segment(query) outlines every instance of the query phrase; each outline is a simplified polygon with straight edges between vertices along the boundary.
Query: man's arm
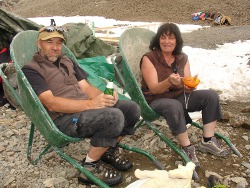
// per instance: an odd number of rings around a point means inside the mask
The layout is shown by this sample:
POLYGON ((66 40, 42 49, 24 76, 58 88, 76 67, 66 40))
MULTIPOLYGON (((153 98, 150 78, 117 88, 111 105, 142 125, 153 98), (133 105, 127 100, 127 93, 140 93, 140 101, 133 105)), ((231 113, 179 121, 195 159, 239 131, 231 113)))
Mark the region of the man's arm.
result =
POLYGON ((103 94, 96 97, 92 99, 84 100, 76 100, 59 97, 54 96, 52 92, 49 90, 47 90, 39 95, 38 97, 44 106, 50 111, 52 111, 64 113, 74 113, 86 110, 93 109, 97 109, 105 107, 106 103, 102 96, 103 94))
POLYGON ((107 95, 105 95, 98 89, 89 84, 86 80, 82 80, 80 81, 79 82, 80 87, 89 97, 89 99, 83 100, 75 100, 58 97, 54 96, 52 92, 49 90, 42 93, 38 96, 43 105, 50 111, 52 111, 64 113, 74 113, 86 110, 94 109, 98 109, 112 106, 117 102, 118 98, 117 93, 113 96, 107 95))
POLYGON ((82 80, 78 82, 79 85, 82 91, 87 94, 89 98, 93 98, 103 93, 102 91, 88 83, 86 80, 82 80))
POLYGON ((76 63, 73 61, 72 61, 74 66, 75 74, 76 77, 78 81, 80 87, 83 92, 87 94, 89 98, 93 98, 101 94, 103 92, 101 91, 97 88, 88 83, 86 79, 87 79, 88 74, 76 63))
MULTIPOLYGON (((76 73, 76 77, 78 80, 79 85, 82 91, 87 94, 90 99, 92 99, 103 93, 102 91, 88 83, 86 79, 88 75, 83 69, 81 69, 77 63, 73 62, 74 64, 74 69, 76 73)), ((111 105, 109 104, 108 106, 113 106, 118 101, 118 96, 116 92, 114 92, 114 96, 111 100, 112 101, 111 105), (113 102, 113 105, 112 104, 113 102)), ((110 96, 103 96, 108 100, 110 101, 110 96)))
POLYGON ((93 109, 97 109, 112 106, 116 103, 118 97, 116 95, 116 97, 105 95, 98 89, 90 85, 84 78, 86 78, 87 74, 77 66, 76 67, 80 70, 76 71, 80 74, 78 74, 79 84, 80 88, 89 96, 89 100, 75 100, 58 97, 54 96, 52 92, 49 89, 43 77, 37 72, 32 69, 25 67, 22 69, 23 71, 30 83, 35 92, 42 103, 48 110, 57 112, 66 113, 74 113, 86 110, 93 109))

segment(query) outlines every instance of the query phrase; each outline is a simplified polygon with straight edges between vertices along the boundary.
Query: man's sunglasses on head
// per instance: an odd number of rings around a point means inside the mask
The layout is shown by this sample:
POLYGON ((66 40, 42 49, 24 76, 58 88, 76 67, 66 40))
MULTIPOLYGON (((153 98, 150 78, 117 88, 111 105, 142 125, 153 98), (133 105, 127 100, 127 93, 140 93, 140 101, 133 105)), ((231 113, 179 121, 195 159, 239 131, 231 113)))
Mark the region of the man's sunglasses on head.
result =
POLYGON ((48 32, 52 32, 56 31, 62 34, 66 31, 61 27, 53 26, 48 26, 44 28, 40 31, 40 33, 44 31, 48 32))

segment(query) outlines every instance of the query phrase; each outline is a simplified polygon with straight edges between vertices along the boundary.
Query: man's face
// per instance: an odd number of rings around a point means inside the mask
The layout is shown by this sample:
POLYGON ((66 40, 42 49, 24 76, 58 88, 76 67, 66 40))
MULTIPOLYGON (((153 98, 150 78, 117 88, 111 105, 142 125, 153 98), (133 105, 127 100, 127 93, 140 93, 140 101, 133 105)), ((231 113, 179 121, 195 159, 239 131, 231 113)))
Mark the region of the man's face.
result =
POLYGON ((58 37, 56 37, 46 40, 41 40, 37 41, 37 47, 38 45, 40 55, 52 63, 56 61, 61 54, 62 50, 63 43, 63 39, 58 37))

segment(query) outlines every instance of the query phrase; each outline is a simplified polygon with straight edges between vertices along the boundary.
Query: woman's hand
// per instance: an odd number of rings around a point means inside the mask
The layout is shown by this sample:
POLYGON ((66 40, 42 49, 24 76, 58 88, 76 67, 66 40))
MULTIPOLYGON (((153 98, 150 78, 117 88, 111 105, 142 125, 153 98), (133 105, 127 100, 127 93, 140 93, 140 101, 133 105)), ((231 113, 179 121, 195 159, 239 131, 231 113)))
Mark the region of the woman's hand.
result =
MULTIPOLYGON (((186 93, 190 93, 195 90, 196 90, 197 87, 189 87, 184 84, 184 89, 186 93)), ((197 74, 193 77, 194 81, 198 76, 198 74, 197 74)))
POLYGON ((170 78, 168 78, 170 83, 176 86, 180 85, 181 84, 182 84, 181 78, 179 74, 172 73, 169 77, 170 78))
POLYGON ((184 89, 186 93, 190 93, 195 90, 196 90, 196 87, 194 88, 189 87, 185 85, 184 84, 184 89))

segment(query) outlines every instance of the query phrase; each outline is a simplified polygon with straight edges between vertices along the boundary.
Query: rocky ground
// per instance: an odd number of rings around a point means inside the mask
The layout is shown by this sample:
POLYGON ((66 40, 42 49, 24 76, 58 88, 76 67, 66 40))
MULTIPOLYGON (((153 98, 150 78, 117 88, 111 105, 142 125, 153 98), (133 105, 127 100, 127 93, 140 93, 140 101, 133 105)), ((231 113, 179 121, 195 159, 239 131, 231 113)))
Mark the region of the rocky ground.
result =
MULTIPOLYGON (((121 0, 103 0, 97 1, 77 0, 73 3, 69 0, 62 1, 56 0, 52 1, 24 0, 0 0, 0 7, 24 17, 53 16, 59 15, 70 16, 76 15, 87 16, 102 16, 119 20, 140 21, 174 22, 179 23, 207 25, 213 27, 183 35, 185 45, 189 45, 193 47, 212 48, 216 48, 216 45, 239 40, 250 40, 250 5, 249 0, 227 0, 220 2, 214 0, 202 1, 182 0, 170 1, 159 0, 155 1, 121 0), (199 21, 195 22, 191 20, 191 13, 202 11, 220 12, 232 18, 233 22, 233 26, 212 26, 212 23, 208 21, 199 21)), ((21 110, 13 110, 6 105, 0 108, 0 187, 9 188, 29 188, 58 187, 83 188, 88 186, 78 184, 77 179, 77 173, 73 167, 57 156, 55 152, 51 151, 35 166, 29 164, 26 155, 29 130, 29 120, 21 110)), ((222 109, 225 117, 224 121, 220 121, 217 131, 224 134, 229 137, 232 142, 242 154, 242 158, 232 153, 228 158, 223 159, 199 152, 197 152, 198 157, 202 164, 201 169, 197 172, 200 178, 193 183, 193 187, 206 186, 208 174, 215 174, 229 187, 233 187, 245 188, 250 186, 250 145, 249 141, 250 137, 250 101, 240 102, 241 98, 239 101, 221 101, 222 109)), ((182 160, 150 131, 141 126, 136 132, 135 136, 127 138, 123 143, 146 150, 154 155, 169 170, 176 168, 182 160)), ((116 187, 122 188, 135 180, 134 171, 136 168, 145 169, 154 169, 155 167, 146 157, 128 152, 124 152, 133 161, 134 167, 124 174, 124 183, 116 187)), ((63 149, 77 160, 81 160, 88 149, 88 141, 84 142, 71 144, 63 149)), ((41 135, 36 131, 35 138, 34 155, 38 154, 38 152, 45 144, 41 135)), ((192 142, 198 145, 202 131, 192 127, 187 130, 189 130, 192 142)), ((156 125, 159 129, 176 143, 175 139, 170 134, 167 127, 156 125)), ((245 82, 250 85, 250 80, 245 82)))
MULTIPOLYGON (((29 163, 26 156, 29 130, 29 120, 22 110, 13 110, 6 105, 0 108, 0 187, 7 188, 42 188, 46 187, 85 188, 90 187, 78 184, 77 177, 78 173, 74 168, 62 159, 52 150, 42 158, 40 162, 34 166, 29 163)), ((249 127, 250 107, 243 103, 236 103, 242 107, 240 112, 238 107, 231 108, 232 102, 224 102, 222 104, 223 111, 225 115, 225 119, 219 123, 217 131, 228 137, 242 155, 242 158, 233 153, 230 154, 228 158, 221 158, 198 152, 197 154, 202 166, 197 172, 200 179, 193 182, 192 187, 198 187, 202 185, 206 186, 208 176, 212 174, 218 176, 223 183, 229 187, 247 188, 250 180, 250 158, 249 154, 250 148, 249 140, 250 138, 249 127)), ((125 139, 123 143, 145 150, 150 153, 166 167, 166 170, 176 169, 178 164, 183 164, 181 158, 161 141, 154 133, 145 127, 142 127, 137 130, 135 135, 125 139)), ((116 187, 119 188, 125 187, 130 183, 136 180, 134 174, 135 168, 151 170, 156 168, 152 162, 145 156, 131 152, 125 150, 125 155, 130 158, 133 162, 134 167, 124 174, 124 182, 116 187)), ((63 150, 77 160, 83 159, 88 149, 88 144, 89 140, 84 141, 66 146, 63 150)), ((33 157, 36 157, 41 149, 46 145, 40 133, 36 132, 34 138, 33 157)), ((201 138, 201 131, 191 126, 188 130, 192 142, 197 146, 201 138)), ((168 128, 162 125, 157 124, 156 127, 176 144, 176 140, 172 137, 168 128)))

